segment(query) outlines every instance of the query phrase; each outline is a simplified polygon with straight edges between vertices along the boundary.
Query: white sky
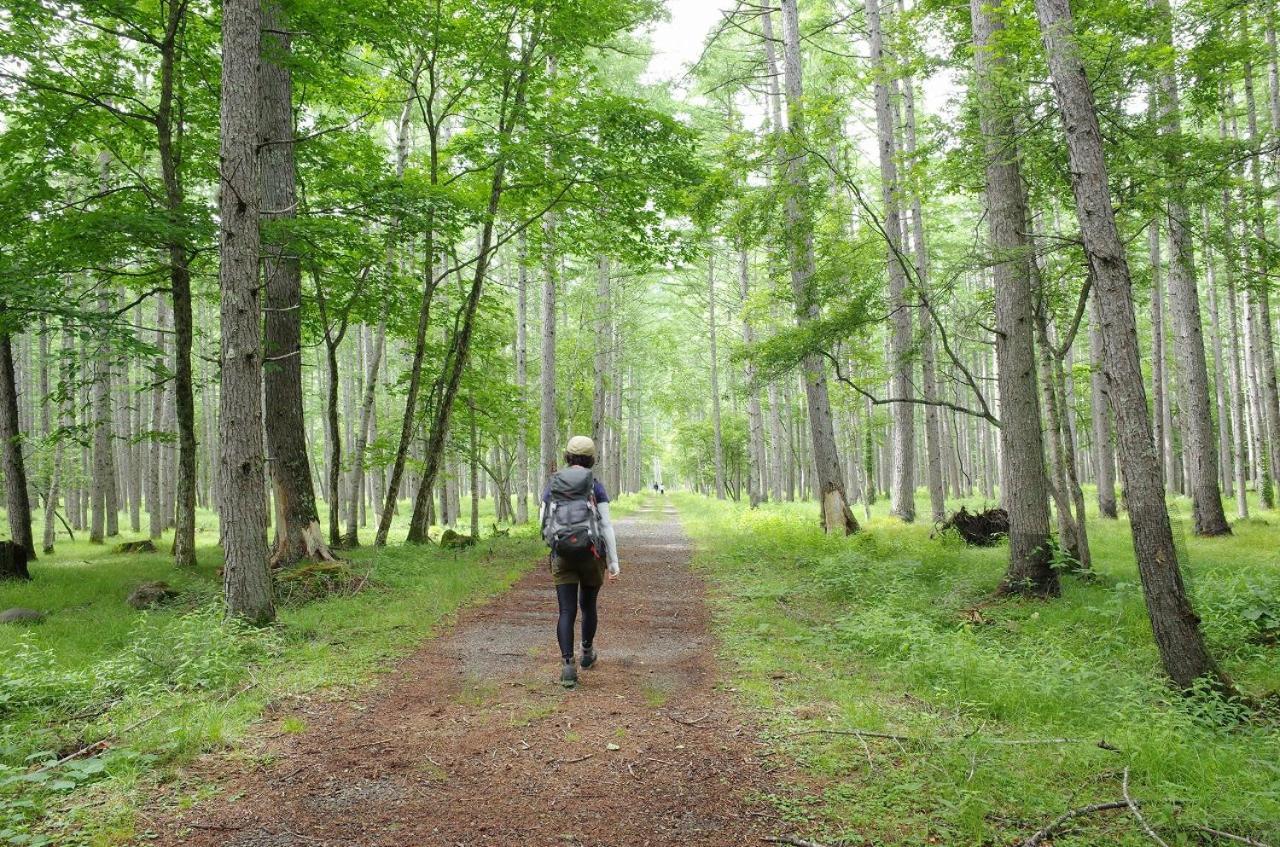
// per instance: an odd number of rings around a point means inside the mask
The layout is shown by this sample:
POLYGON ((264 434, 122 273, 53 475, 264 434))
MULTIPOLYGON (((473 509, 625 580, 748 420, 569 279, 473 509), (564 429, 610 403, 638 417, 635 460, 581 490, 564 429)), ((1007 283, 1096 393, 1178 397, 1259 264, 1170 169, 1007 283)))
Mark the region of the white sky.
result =
POLYGON ((727 9, 732 8, 733 0, 665 0, 671 20, 658 24, 653 31, 653 45, 655 53, 648 69, 648 81, 673 80, 679 78, 691 63, 698 59, 706 37, 727 9))
MULTIPOLYGON (((736 5, 736 0, 665 0, 670 19, 654 26, 652 40, 654 54, 646 75, 645 82, 677 81, 701 55, 705 40, 724 14, 736 5)), ((944 122, 955 118, 953 104, 948 102, 958 91, 958 82, 950 71, 944 71, 924 80, 921 85, 921 98, 917 105, 922 114, 938 115, 944 122)), ((938 49, 946 49, 939 44, 938 49)))
MULTIPOLYGON (((645 82, 678 81, 693 62, 698 60, 708 35, 726 13, 736 5, 737 0, 666 0, 669 18, 653 28, 653 59, 645 76, 645 82)), ((954 104, 948 102, 957 90, 957 80, 951 72, 942 72, 924 80, 916 108, 921 116, 932 114, 946 122, 955 118, 954 104)), ((874 136, 874 127, 865 127, 862 132, 855 132, 856 142, 868 161, 875 161, 878 153, 874 136)), ((745 114, 748 125, 760 122, 764 115, 745 114)), ((939 44, 936 49, 946 49, 939 44)))

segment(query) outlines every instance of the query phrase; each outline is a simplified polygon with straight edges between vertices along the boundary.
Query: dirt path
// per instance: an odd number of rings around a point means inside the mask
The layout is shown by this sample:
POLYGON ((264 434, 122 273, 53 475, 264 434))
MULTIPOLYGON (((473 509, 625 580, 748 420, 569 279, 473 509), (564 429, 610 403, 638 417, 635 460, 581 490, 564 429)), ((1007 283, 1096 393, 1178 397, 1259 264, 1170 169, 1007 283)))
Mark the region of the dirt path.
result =
POLYGON ((557 685, 559 661, 554 642, 554 597, 546 567, 539 567, 502 596, 465 614, 451 632, 427 644, 361 703, 313 704, 298 712, 307 732, 270 741, 271 765, 252 771, 210 775, 225 784, 220 798, 157 824, 155 844, 238 847, 409 847, 413 845, 747 845, 779 829, 759 794, 773 789, 769 763, 750 723, 715 684, 717 674, 702 583, 689 571, 690 547, 670 506, 617 523, 624 577, 601 592, 598 667, 583 672, 580 688, 566 692, 557 685))

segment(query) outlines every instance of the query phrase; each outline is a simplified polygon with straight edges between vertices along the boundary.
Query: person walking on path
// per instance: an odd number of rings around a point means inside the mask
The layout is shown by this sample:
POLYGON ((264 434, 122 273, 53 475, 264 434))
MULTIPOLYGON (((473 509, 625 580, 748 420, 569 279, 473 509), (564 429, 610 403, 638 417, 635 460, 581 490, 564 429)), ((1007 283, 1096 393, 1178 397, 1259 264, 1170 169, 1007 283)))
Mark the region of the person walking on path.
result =
POLYGON ((597 657, 593 645, 597 627, 597 600, 607 572, 608 581, 616 580, 620 572, 615 534, 611 521, 608 493, 592 472, 596 457, 596 446, 588 436, 574 436, 568 442, 564 456, 566 466, 552 475, 543 494, 540 519, 543 536, 551 549, 550 564, 558 601, 557 638, 563 661, 561 684, 567 688, 574 688, 579 680, 574 648, 574 630, 578 609, 582 612, 581 634, 582 648, 581 665, 585 670, 595 664, 597 657))

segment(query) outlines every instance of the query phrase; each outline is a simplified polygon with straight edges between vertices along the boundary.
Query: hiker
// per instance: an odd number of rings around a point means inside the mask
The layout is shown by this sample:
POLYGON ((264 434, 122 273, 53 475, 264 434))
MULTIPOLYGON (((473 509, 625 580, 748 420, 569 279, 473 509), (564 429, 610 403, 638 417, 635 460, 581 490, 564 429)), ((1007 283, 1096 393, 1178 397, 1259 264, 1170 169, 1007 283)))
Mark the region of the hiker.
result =
POLYGON ((595 444, 590 437, 575 436, 569 440, 564 456, 566 467, 552 475, 543 496, 540 516, 543 536, 551 548, 550 564, 556 589, 559 610, 557 637, 563 661, 561 684, 568 688, 576 687, 578 677, 574 651, 574 628, 578 607, 582 612, 582 668, 591 668, 597 658, 593 643, 597 627, 597 599, 607 571, 608 581, 616 580, 619 574, 616 540, 611 522, 608 494, 592 472, 596 456, 595 444))

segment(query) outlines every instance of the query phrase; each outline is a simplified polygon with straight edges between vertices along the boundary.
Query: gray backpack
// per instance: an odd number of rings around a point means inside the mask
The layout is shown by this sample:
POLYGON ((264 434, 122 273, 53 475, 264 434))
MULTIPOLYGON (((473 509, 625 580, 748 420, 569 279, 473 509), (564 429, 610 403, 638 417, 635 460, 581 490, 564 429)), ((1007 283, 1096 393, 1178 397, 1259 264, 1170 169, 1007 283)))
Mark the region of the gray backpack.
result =
POLYGON ((543 535, 553 554, 565 559, 579 560, 591 557, 604 557, 604 547, 600 530, 599 514, 594 491, 594 476, 590 469, 574 465, 554 473, 550 480, 550 499, 544 520, 543 535))

